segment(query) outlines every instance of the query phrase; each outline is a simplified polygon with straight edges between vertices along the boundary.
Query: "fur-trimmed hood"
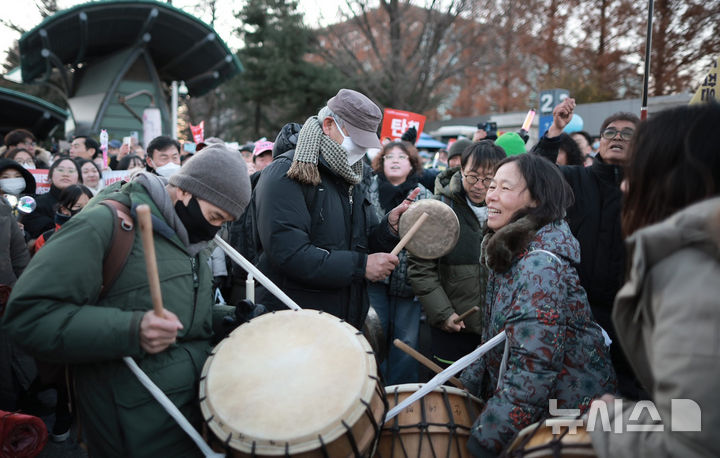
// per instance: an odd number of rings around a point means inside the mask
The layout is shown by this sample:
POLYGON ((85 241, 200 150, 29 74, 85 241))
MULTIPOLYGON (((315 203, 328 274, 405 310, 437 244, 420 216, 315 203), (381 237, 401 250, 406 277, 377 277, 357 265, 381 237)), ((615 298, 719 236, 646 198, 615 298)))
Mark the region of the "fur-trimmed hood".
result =
POLYGON ((458 202, 464 202, 464 190, 462 187, 462 181, 460 169, 456 167, 454 168, 450 168, 443 171, 436 177, 435 186, 436 194, 442 195, 458 202))
POLYGON ((535 250, 543 250, 548 251, 559 257, 564 258, 572 264, 580 263, 580 247, 578 242, 573 236, 567 223, 563 220, 548 224, 538 229, 536 222, 526 216, 514 222, 509 224, 495 232, 486 234, 482 244, 483 262, 491 269, 497 272, 503 273, 509 270, 514 262, 525 252, 535 250))

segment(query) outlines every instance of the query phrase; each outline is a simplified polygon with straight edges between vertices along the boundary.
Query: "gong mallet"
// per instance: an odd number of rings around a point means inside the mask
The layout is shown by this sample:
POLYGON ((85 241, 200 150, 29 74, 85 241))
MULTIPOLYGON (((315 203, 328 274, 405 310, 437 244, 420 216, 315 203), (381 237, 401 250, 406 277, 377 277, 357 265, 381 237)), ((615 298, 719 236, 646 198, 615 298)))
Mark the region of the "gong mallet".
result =
POLYGON ((410 240, 420 227, 423 223, 429 216, 426 212, 423 212, 416 221, 391 252, 391 254, 397 256, 400 252, 410 240))
POLYGON ((158 272, 153 237, 153 233, 150 207, 145 204, 137 206, 136 210, 141 233, 146 268, 153 306, 154 314, 159 317, 164 317, 164 313, 158 272))
POLYGON ((460 315, 455 319, 453 321, 454 325, 459 323, 469 316, 479 311, 481 309, 477 306, 475 306, 460 315))
MULTIPOLYGON (((443 369, 435 363, 401 340, 396 338, 393 342, 395 346, 410 356, 423 365, 437 374, 441 373, 443 369)), ((461 381, 455 377, 451 377, 449 380, 452 384, 461 389, 465 389, 465 388, 461 381)))

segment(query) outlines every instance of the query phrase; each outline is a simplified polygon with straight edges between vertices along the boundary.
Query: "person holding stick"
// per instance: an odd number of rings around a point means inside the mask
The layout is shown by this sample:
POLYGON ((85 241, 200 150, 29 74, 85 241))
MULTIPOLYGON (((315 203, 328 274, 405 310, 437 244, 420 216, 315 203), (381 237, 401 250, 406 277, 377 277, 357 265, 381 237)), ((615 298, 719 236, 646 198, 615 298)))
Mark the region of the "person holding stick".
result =
POLYGON ((81 212, 67 223, 32 260, 27 271, 16 284, 3 317, 3 329, 22 347, 38 358, 71 364, 80 423, 92 456, 187 456, 196 452, 197 448, 123 363, 122 357, 132 357, 153 382, 163 391, 194 426, 198 427, 202 420, 197 401, 198 386, 201 369, 210 350, 213 331, 212 278, 204 249, 223 223, 237 218, 245 208, 250 196, 249 180, 244 160, 221 145, 212 145, 190 159, 169 180, 144 172, 120 188, 108 187, 81 212), (164 307, 154 312, 140 231, 135 231, 133 243, 125 264, 110 288, 102 293, 104 260, 114 240, 113 230, 121 230, 108 207, 96 203, 104 199, 115 200, 127 206, 136 222, 135 209, 144 204, 150 207, 160 290, 164 307))
MULTIPOLYGON (((389 252, 397 241, 397 229, 400 216, 421 190, 417 187, 379 222, 367 195, 362 160, 368 148, 381 148, 376 132, 383 115, 375 103, 361 93, 342 88, 316 115, 307 119, 299 133, 296 147, 278 156, 262 171, 253 196, 261 252, 258 259, 258 268, 302 307, 322 310, 345 320, 361 330, 369 308, 367 281, 383 281, 398 265, 398 257, 389 252)), ((272 310, 285 309, 285 305, 280 302, 263 287, 257 287, 256 300, 272 310)))
POLYGON ((563 218, 573 198, 571 190, 556 166, 536 155, 524 154, 510 157, 500 162, 487 190, 488 232, 483 239, 482 260, 489 270, 482 338, 486 342, 504 330, 507 337, 506 350, 496 347, 463 371, 460 379, 469 392, 485 402, 485 408, 473 425, 467 449, 476 457, 496 456, 520 430, 550 414, 555 399, 557 408, 586 410, 594 398, 616 389, 616 379, 603 331, 594 319, 575 267, 580 257, 580 247, 563 218))

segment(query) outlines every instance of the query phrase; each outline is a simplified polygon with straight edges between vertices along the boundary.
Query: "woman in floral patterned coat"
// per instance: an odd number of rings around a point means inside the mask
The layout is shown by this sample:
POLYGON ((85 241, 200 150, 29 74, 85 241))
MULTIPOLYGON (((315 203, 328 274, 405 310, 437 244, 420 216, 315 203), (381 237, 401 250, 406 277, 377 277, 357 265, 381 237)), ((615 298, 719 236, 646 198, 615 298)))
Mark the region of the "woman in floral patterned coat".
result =
POLYGON ((483 328, 484 342, 505 329, 509 346, 509 355, 504 373, 498 381, 504 348, 498 346, 463 372, 462 381, 470 392, 485 401, 485 408, 474 424, 468 448, 476 457, 496 456, 521 429, 548 416, 550 400, 557 399, 557 409, 587 409, 592 399, 615 390, 616 380, 602 330, 594 320, 575 267, 580 260, 579 245, 563 218, 567 207, 572 203, 572 192, 555 166, 540 156, 521 155, 508 158, 500 163, 487 193, 488 227, 492 230, 483 241, 483 260, 490 269, 486 296, 488 306, 483 328))

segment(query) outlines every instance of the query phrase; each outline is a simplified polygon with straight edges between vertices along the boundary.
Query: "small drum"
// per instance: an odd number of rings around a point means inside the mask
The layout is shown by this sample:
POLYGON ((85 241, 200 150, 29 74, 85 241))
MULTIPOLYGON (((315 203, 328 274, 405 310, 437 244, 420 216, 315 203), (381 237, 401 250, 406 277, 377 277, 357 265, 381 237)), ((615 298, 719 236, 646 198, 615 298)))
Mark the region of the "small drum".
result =
POLYGON ((521 430, 501 456, 508 457, 547 458, 561 457, 566 458, 573 458, 596 457, 592 445, 590 437, 583 426, 577 425, 575 432, 571 432, 568 426, 575 418, 564 418, 556 417, 535 423, 521 430), (553 425, 559 433, 553 434, 553 425))
POLYGON ((200 385, 200 407, 207 426, 215 437, 210 441, 215 448, 223 448, 229 456, 358 457, 371 455, 388 407, 377 376, 377 368, 372 349, 360 331, 332 315, 314 310, 293 311, 286 310, 260 316, 240 326, 214 348, 203 369, 200 385))
MULTIPOLYGON (((482 411, 482 402, 461 389, 442 385, 411 405, 383 426, 376 456, 380 458, 397 457, 445 457, 449 458, 472 457, 466 448, 472 424, 482 411)), ((423 385, 415 384, 407 384, 385 387, 390 409, 418 390, 423 385)))
POLYGON ((459 238, 459 220, 451 207, 441 201, 433 199, 422 199, 411 204, 409 208, 400 216, 398 232, 401 237, 406 234, 423 213, 427 213, 428 217, 415 234, 404 247, 414 256, 424 259, 437 259, 449 253, 455 246, 459 238))

